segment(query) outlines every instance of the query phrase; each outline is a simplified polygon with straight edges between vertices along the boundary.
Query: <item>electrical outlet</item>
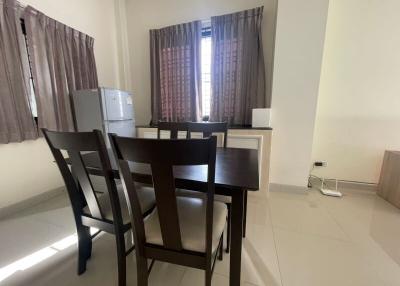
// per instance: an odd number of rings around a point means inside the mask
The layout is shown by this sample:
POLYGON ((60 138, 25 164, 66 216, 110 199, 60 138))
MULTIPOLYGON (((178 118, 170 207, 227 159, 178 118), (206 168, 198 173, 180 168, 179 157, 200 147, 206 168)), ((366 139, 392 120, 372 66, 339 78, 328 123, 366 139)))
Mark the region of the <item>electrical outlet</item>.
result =
POLYGON ((327 161, 315 161, 314 164, 315 167, 327 167, 328 164, 327 161))

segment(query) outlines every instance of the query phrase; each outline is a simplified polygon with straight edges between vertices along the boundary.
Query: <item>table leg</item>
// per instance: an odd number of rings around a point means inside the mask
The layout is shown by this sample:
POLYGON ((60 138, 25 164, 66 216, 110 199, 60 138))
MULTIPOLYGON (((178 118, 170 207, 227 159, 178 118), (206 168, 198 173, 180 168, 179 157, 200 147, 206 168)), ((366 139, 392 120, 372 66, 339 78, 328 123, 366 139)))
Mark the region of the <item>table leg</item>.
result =
POLYGON ((232 207, 231 220, 232 223, 231 228, 231 243, 230 266, 230 286, 239 286, 241 277, 241 261, 242 245, 243 223, 244 196, 243 190, 233 190, 232 193, 232 202, 231 209, 232 207))
POLYGON ((247 219, 247 199, 248 191, 246 191, 248 190, 244 191, 244 206, 243 223, 243 238, 247 237, 246 236, 247 219))

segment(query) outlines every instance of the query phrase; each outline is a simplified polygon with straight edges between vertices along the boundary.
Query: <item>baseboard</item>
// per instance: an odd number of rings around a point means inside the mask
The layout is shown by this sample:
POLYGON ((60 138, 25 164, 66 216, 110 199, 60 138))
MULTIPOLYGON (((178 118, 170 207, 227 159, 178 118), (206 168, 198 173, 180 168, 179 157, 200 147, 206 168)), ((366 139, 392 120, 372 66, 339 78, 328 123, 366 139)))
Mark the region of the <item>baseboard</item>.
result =
POLYGON ((343 181, 339 181, 338 183, 338 187, 341 188, 355 189, 359 190, 376 192, 378 187, 378 185, 377 184, 365 183, 361 182, 343 181))
MULTIPOLYGON (((378 187, 376 184, 366 183, 361 182, 343 181, 338 180, 338 190, 348 189, 355 190, 363 192, 376 192, 378 187)), ((299 186, 289 185, 273 183, 270 183, 269 188, 269 192, 284 192, 301 193, 306 192, 310 188, 299 186)), ((313 178, 311 181, 314 188, 319 188, 321 183, 319 179, 313 178)), ((329 189, 335 189, 335 182, 332 180, 325 181, 329 189)))
POLYGON ((61 187, 59 188, 45 192, 27 199, 17 203, 1 208, 0 209, 0 219, 7 217, 24 210, 27 208, 31 207, 62 194, 62 193, 65 189, 65 187, 61 187))
MULTIPOLYGON (((338 180, 338 189, 352 189, 361 191, 365 191, 376 192, 378 187, 378 185, 377 184, 361 182, 338 180)), ((324 181, 327 184, 328 188, 333 189, 335 188, 335 181, 330 179, 324 181)), ((312 178, 311 181, 314 187, 319 187, 321 183, 320 179, 314 178, 312 178)))
POLYGON ((283 192, 281 191, 290 192, 304 192, 308 190, 308 188, 303 186, 299 186, 282 184, 274 183, 270 183, 269 186, 269 191, 272 192, 283 192))

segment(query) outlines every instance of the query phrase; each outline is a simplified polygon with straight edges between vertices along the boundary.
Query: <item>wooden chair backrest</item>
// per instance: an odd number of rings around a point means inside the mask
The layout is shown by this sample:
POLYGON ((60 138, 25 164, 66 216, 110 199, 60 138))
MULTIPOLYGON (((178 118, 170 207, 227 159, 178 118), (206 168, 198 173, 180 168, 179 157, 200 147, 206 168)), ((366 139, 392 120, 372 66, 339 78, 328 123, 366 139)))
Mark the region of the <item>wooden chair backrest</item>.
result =
POLYGON ((122 217, 120 204, 116 184, 112 174, 112 168, 103 136, 101 131, 95 130, 92 132, 61 132, 49 131, 46 129, 41 129, 55 159, 65 183, 74 213, 75 219, 80 219, 83 207, 87 205, 93 218, 101 220, 105 220, 104 214, 97 197, 81 154, 83 152, 96 152, 99 157, 102 175, 104 176, 113 213, 113 222, 122 225, 122 217), (71 164, 71 170, 67 162, 62 153, 62 149, 67 152, 71 164))
POLYGON ((131 214, 132 223, 134 226, 135 244, 139 252, 144 251, 145 239, 145 234, 144 223, 138 197, 128 162, 141 163, 149 164, 151 167, 153 183, 156 199, 156 205, 158 212, 161 232, 164 248, 169 250, 178 251, 182 251, 182 244, 175 188, 175 181, 173 169, 174 166, 190 165, 208 165, 207 185, 206 226, 206 250, 211 252, 212 240, 213 208, 215 176, 216 144, 216 137, 211 137, 207 139, 174 139, 168 140, 144 139, 120 137, 110 133, 110 141, 118 160, 120 171, 120 175, 125 191, 128 203, 128 208, 131 214))
POLYGON ((214 133, 223 133, 224 135, 223 145, 225 149, 227 146, 227 133, 228 129, 227 122, 188 122, 188 137, 191 138, 191 133, 195 132, 202 133, 204 138, 205 137, 209 137, 214 133))
POLYGON ((179 131, 186 131, 186 138, 188 138, 188 123, 186 122, 172 122, 160 121, 158 122, 157 131, 157 138, 160 139, 161 133, 161 131, 170 131, 170 139, 178 139, 178 135, 179 131))

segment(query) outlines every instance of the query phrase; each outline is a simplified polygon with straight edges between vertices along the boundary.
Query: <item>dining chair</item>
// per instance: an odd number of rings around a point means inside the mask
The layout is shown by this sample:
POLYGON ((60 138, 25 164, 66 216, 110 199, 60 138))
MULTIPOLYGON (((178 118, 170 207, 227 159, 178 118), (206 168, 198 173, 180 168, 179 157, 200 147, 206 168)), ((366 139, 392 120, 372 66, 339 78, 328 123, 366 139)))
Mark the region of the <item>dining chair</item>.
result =
POLYGON ((178 135, 179 131, 186 131, 186 138, 189 138, 188 127, 188 123, 186 122, 175 122, 159 121, 157 127, 157 138, 161 140, 161 131, 170 131, 170 139, 178 139, 178 135))
POLYGON ((223 140, 223 147, 226 148, 227 146, 227 137, 228 129, 227 122, 188 122, 188 137, 192 139, 192 133, 196 132, 197 133, 202 133, 203 137, 209 137, 213 134, 218 133, 222 133, 224 137, 223 140))
MULTIPOLYGON (((133 251, 134 246, 126 250, 125 235, 131 228, 131 223, 127 206, 123 192, 122 185, 117 186, 113 177, 112 168, 103 136, 101 131, 97 130, 90 132, 55 132, 41 129, 55 159, 64 180, 71 204, 76 224, 78 239, 78 275, 85 273, 87 260, 91 257, 93 237, 90 233, 90 226, 116 236, 118 275, 118 286, 126 286, 126 256, 133 251), (101 166, 101 176, 104 176, 106 193, 97 193, 94 188, 81 155, 82 152, 96 152, 101 166), (61 151, 67 151, 69 163, 64 157, 61 151), (71 170, 67 165, 71 164, 71 170)), ((155 205, 155 196, 153 188, 138 184, 136 187, 141 207, 142 215, 145 216, 151 212, 155 205)))
MULTIPOLYGON (((212 134, 221 133, 223 134, 223 147, 227 148, 228 131, 228 127, 227 122, 188 122, 188 130, 189 138, 191 138, 193 132, 202 133, 203 137, 208 137, 212 135, 212 134)), ((216 200, 226 203, 228 208, 228 215, 227 238, 227 244, 226 251, 228 254, 230 249, 231 233, 231 198, 227 196, 221 195, 216 195, 216 200)), ((244 203, 244 208, 243 231, 243 237, 245 237, 246 224, 247 204, 247 192, 245 192, 244 203)), ((189 190, 180 190, 178 195, 185 196, 193 196, 198 197, 202 195, 189 190)))
MULTIPOLYGON (((210 137, 214 133, 223 133, 223 145, 226 149, 227 145, 227 123, 225 122, 200 123, 194 122, 174 122, 158 121, 157 132, 157 138, 160 139, 160 135, 162 130, 166 131, 170 131, 170 139, 177 139, 179 131, 186 131, 186 139, 191 138, 193 132, 202 133, 203 137, 210 137)), ((227 242, 226 252, 229 253, 230 246, 231 218, 231 199, 227 196, 215 195, 216 200, 221 201, 227 204, 228 209, 228 213, 227 242)), ((177 189, 177 194, 180 196, 189 197, 204 198, 204 194, 194 191, 183 189, 177 189)))
POLYGON ((217 258, 221 259, 222 251, 222 241, 224 229, 226 223, 227 209, 225 204, 214 201, 216 149, 216 138, 200 139, 177 139, 167 140, 128 138, 110 134, 110 141, 117 155, 120 173, 134 229, 134 239, 136 247, 137 285, 142 286, 147 286, 149 273, 155 260, 201 269, 205 271, 205 285, 210 286, 212 274, 217 258), (180 166, 194 166, 200 170, 207 167, 207 178, 203 188, 207 195, 206 199, 176 197, 174 169, 180 166), (141 208, 138 198, 138 191, 134 183, 128 163, 134 164, 150 164, 156 199, 156 208, 145 221, 141 215, 141 208), (152 259, 151 263, 148 270, 148 259, 152 259))

